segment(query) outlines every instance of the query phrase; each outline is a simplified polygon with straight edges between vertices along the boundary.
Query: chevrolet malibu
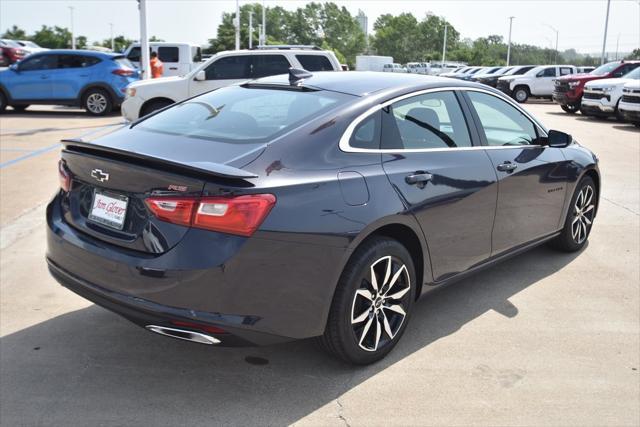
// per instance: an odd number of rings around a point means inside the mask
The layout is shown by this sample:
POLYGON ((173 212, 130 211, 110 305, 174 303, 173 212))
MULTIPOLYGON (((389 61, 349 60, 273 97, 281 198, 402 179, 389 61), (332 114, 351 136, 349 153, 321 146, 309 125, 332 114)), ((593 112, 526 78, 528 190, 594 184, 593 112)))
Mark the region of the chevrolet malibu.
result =
POLYGON ((220 89, 181 102, 92 141, 66 140, 59 164, 60 189, 47 208, 48 238, 47 262, 52 275, 65 287, 157 334, 210 345, 264 345, 314 336, 328 352, 352 364, 368 364, 381 359, 395 347, 408 325, 416 299, 434 289, 546 242, 563 251, 579 251, 588 239, 598 207, 600 184, 597 157, 562 131, 547 130, 537 119, 495 89, 474 83, 408 74, 309 72, 291 69, 288 75, 270 77, 220 89))

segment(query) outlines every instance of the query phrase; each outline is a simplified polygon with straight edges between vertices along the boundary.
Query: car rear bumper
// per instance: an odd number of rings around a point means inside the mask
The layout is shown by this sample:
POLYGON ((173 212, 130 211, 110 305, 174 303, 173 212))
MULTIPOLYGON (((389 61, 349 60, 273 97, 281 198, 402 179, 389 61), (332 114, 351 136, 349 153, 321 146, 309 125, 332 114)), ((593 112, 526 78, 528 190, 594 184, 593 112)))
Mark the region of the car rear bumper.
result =
POLYGON ((163 254, 153 255, 116 247, 96 239, 70 226, 60 215, 60 197, 56 196, 47 208, 47 262, 54 278, 72 291, 143 326, 156 325, 171 327, 176 320, 218 327, 229 333, 218 337, 223 345, 264 345, 322 335, 333 294, 346 252, 345 248, 254 237, 249 238, 229 236, 203 230, 190 229, 180 243, 163 254))

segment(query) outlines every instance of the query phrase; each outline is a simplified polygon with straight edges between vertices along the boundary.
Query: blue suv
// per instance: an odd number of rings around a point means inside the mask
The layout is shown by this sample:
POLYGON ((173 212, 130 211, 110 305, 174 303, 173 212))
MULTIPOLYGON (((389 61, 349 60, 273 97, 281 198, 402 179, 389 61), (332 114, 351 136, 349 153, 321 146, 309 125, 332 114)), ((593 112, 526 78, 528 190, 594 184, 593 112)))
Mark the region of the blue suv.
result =
POLYGON ((123 102, 127 85, 139 79, 139 74, 134 67, 123 55, 84 50, 50 50, 45 52, 37 53, 28 56, 21 61, 0 72, 0 113, 9 105, 20 112, 32 104, 44 104, 78 106, 82 107, 91 115, 101 116, 107 114, 123 102))

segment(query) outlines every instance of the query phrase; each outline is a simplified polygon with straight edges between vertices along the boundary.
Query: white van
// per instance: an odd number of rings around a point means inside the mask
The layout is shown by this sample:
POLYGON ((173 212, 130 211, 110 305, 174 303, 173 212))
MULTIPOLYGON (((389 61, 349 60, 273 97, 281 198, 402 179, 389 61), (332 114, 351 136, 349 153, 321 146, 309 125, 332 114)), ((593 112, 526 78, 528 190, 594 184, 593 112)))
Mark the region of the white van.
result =
MULTIPOLYGON (((188 43, 156 42, 149 42, 150 52, 156 52, 159 58, 163 63, 163 77, 176 76, 181 76, 188 73, 197 67, 202 60, 201 48, 197 45, 188 43)), ((140 58, 141 52, 139 43, 134 43, 125 50, 124 54, 129 61, 138 68, 140 67, 140 58)))

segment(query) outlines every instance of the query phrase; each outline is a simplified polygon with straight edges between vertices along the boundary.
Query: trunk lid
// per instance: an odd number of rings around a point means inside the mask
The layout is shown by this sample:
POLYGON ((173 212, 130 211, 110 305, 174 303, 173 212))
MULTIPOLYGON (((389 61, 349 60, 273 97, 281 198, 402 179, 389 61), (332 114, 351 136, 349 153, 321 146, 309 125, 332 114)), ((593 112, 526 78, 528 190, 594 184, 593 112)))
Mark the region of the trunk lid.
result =
POLYGON ((151 140, 148 132, 124 129, 125 135, 120 131, 101 138, 92 143, 81 140, 66 140, 62 155, 63 164, 72 181, 70 191, 63 196, 62 204, 63 216, 66 222, 75 228, 100 240, 126 249, 150 254, 158 254, 171 250, 185 235, 190 228, 158 220, 146 206, 145 200, 152 196, 197 197, 201 195, 206 184, 208 194, 212 195, 211 190, 222 192, 249 185, 246 180, 256 176, 251 172, 227 164, 235 162, 245 164, 258 157, 263 150, 263 146, 222 144, 153 134, 151 140))

